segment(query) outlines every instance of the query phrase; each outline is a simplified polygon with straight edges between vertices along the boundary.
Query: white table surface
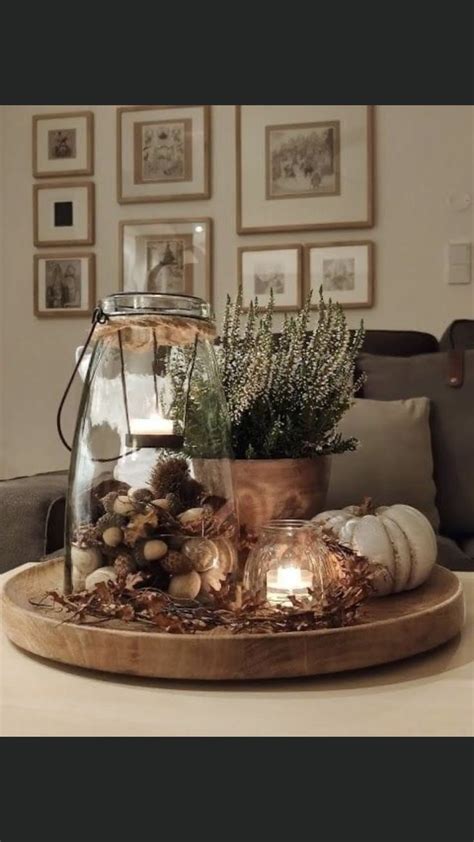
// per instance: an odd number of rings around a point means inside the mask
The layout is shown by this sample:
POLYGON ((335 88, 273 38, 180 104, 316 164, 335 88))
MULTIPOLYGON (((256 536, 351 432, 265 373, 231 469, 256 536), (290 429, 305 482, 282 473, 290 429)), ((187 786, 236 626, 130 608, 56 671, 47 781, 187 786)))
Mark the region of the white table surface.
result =
MULTIPOLYGON (((466 604, 466 622, 461 635, 432 652, 386 666, 315 678, 271 681, 210 683, 139 679, 89 671, 59 665, 26 653, 11 644, 3 632, 0 636, 0 733, 4 736, 468 736, 473 734, 474 704, 473 681, 474 573, 458 573, 464 588, 466 604)), ((0 584, 5 581, 10 574, 2 574, 0 584)))

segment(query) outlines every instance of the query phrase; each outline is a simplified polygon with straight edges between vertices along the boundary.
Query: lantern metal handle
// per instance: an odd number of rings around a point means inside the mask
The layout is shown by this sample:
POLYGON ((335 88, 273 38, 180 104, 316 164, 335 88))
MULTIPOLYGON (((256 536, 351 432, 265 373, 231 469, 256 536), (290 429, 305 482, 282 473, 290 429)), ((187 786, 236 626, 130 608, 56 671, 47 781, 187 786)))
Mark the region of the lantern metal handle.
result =
POLYGON ((68 382, 60 402, 57 413, 56 422, 57 430, 62 443, 70 453, 73 449, 66 440, 62 430, 62 414, 63 408, 70 391, 73 382, 92 339, 97 324, 104 324, 108 321, 108 317, 99 305, 95 309, 92 316, 92 325, 85 343, 77 360, 71 376, 68 382))

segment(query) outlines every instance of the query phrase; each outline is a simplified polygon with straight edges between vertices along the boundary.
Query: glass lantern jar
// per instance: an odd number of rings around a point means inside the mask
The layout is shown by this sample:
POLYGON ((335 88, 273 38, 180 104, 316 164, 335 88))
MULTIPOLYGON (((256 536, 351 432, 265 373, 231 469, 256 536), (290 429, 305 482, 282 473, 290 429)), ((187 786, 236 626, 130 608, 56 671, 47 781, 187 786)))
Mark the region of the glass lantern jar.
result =
POLYGON ((66 524, 65 591, 91 589, 95 584, 142 571, 147 585, 168 591, 174 597, 187 599, 204 598, 221 587, 236 568, 237 523, 232 486, 230 432, 229 421, 212 345, 214 334, 209 305, 193 296, 152 293, 121 293, 108 296, 102 303, 93 333, 94 344, 84 384, 72 450, 66 524))
POLYGON ((316 599, 321 601, 329 584, 339 577, 339 570, 334 558, 311 521, 292 519, 271 521, 263 527, 256 544, 248 556, 245 567, 243 585, 245 590, 254 597, 266 602, 271 606, 292 607, 296 599, 298 603, 309 604, 316 599))

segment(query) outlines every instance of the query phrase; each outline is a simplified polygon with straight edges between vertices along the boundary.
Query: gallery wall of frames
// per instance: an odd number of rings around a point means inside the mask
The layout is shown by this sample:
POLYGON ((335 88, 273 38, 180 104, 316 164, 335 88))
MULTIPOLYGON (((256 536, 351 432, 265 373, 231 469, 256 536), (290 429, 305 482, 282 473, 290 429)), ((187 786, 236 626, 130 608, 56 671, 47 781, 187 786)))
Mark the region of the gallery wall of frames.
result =
MULTIPOLYGON (((256 295, 263 304, 274 289, 277 328, 312 288, 343 303, 351 327, 363 320, 367 328, 422 329, 439 336, 450 321, 473 313, 472 285, 448 286, 445 276, 444 248, 447 241, 472 239, 472 209, 462 210, 457 200, 472 189, 472 107, 346 106, 99 106, 6 106, 0 110, 0 203, 3 207, 3 252, 0 256, 0 354, 15 358, 15 365, 2 367, 0 435, 9 446, 0 447, 0 477, 64 468, 68 457, 55 433, 56 406, 73 367, 75 349, 84 342, 95 301, 121 288, 183 291, 211 299, 219 326, 228 294, 235 295, 240 284, 247 304, 256 295), (19 342, 18 313, 23 331, 19 342)), ((78 382, 66 408, 65 426, 71 434, 80 386, 78 382)))
MULTIPOLYGON (((265 305, 273 292, 276 311, 295 311, 310 292, 316 308, 319 289, 348 308, 371 308, 374 301, 374 242, 366 239, 310 243, 298 243, 298 232, 368 229, 374 225, 374 106, 302 106, 234 106, 235 184, 236 188, 235 217, 227 221, 238 235, 292 233, 292 244, 237 245, 234 290, 241 289, 245 305, 256 298, 265 305)), ((125 209, 129 206, 157 207, 141 219, 119 219, 119 285, 122 290, 192 294, 213 301, 213 218, 192 214, 193 201, 211 200, 213 188, 212 106, 153 106, 117 107, 116 118, 116 202, 125 209), (183 214, 170 218, 165 209, 170 202, 179 203, 183 214)), ((95 244, 94 113, 89 111, 35 114, 32 119, 33 222, 34 260, 33 308, 37 318, 90 316, 96 301, 95 253, 81 250, 95 244), (61 247, 61 252, 51 252, 51 247, 61 247)))

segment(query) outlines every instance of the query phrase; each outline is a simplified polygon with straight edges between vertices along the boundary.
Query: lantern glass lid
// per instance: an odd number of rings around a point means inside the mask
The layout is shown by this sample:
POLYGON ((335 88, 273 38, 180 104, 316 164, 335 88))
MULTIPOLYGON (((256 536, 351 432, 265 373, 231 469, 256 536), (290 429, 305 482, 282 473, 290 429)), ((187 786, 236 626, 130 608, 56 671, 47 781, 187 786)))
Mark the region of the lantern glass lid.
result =
POLYGON ((84 384, 71 458, 66 535, 66 584, 68 589, 85 587, 88 575, 117 577, 125 568, 133 572, 144 570, 152 586, 182 589, 183 594, 192 599, 210 587, 210 581, 219 586, 235 568, 236 519, 231 477, 229 420, 213 348, 214 330, 209 304, 194 296, 130 292, 111 295, 102 302, 100 316, 93 335, 94 346, 84 384), (187 576, 183 583, 172 583, 176 576, 187 576))
POLYGON ((102 311, 109 316, 121 316, 145 314, 180 316, 198 319, 211 319, 211 308, 208 303, 197 297, 189 295, 179 294, 136 292, 124 292, 111 295, 105 298, 102 303, 102 311))
POLYGON ((292 607, 295 601, 310 603, 314 597, 322 599, 329 584, 337 577, 338 569, 325 543, 319 536, 313 524, 309 521, 293 519, 271 521, 263 527, 256 544, 248 556, 244 574, 244 589, 255 597, 275 606, 292 607))

